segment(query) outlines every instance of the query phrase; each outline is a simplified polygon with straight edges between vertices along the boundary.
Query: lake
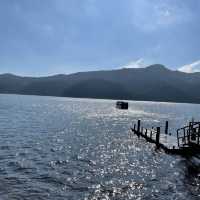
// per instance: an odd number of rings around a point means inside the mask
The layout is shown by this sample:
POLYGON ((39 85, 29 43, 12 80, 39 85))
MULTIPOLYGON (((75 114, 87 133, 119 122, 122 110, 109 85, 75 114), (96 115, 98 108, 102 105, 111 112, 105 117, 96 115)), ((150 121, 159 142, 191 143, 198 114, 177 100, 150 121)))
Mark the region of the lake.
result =
POLYGON ((130 110, 119 110, 115 108, 115 101, 111 100, 78 99, 66 98, 46 97, 13 95, 0 95, 0 200, 20 199, 34 200, 38 199, 59 200, 63 199, 78 200, 115 199, 119 200, 128 199, 151 199, 176 200, 200 199, 200 166, 197 158, 185 158, 178 156, 167 155, 162 151, 156 150, 154 144, 146 143, 144 139, 139 139, 130 132, 130 126, 140 118, 145 127, 158 126, 164 127, 165 120, 169 120, 170 132, 175 135, 175 129, 185 125, 193 116, 196 120, 200 120, 200 105, 151 102, 143 102, 129 101, 130 110))

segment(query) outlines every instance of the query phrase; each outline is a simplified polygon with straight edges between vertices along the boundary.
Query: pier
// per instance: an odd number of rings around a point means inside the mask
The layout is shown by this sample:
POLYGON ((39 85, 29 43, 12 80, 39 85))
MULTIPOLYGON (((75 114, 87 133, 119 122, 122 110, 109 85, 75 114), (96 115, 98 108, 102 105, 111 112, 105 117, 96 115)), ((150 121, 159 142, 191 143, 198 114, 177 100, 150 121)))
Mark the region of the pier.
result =
POLYGON ((154 143, 158 149, 160 148, 164 150, 167 153, 185 155, 185 156, 190 155, 194 155, 200 153, 200 122, 189 122, 189 125, 176 130, 176 136, 174 136, 168 133, 169 124, 167 120, 165 123, 165 127, 163 131, 160 126, 159 127, 147 129, 141 126, 141 120, 138 120, 136 125, 135 123, 132 128, 131 126, 131 131, 135 134, 140 138, 140 137, 144 138, 147 142, 154 143))

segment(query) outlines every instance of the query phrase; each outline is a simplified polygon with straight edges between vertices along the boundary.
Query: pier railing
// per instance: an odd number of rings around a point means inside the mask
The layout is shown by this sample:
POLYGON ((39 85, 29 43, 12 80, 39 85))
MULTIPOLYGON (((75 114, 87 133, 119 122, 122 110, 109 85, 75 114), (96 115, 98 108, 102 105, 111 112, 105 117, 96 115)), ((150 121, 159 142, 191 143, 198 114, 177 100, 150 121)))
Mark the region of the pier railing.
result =
POLYGON ((178 146, 180 147, 184 147, 192 145, 200 145, 200 122, 189 122, 189 125, 187 126, 185 126, 179 129, 177 129, 177 138, 178 146))
MULTIPOLYGON (((136 125, 135 123, 132 129, 131 127, 131 129, 139 138, 140 136, 146 139, 147 141, 155 143, 157 147, 160 147, 160 127, 155 127, 157 128, 152 127, 151 129, 148 129, 141 127, 141 122, 142 121, 138 120, 136 125)), ((167 126, 167 130, 168 132, 168 128, 167 126)))
POLYGON ((182 156, 189 155, 194 155, 199 153, 200 151, 200 122, 193 122, 195 121, 190 122, 188 126, 185 126, 179 129, 177 129, 177 138, 169 133, 168 132, 168 120, 165 125, 165 129, 161 131, 161 127, 159 127, 148 129, 141 127, 141 122, 142 121, 138 120, 136 125, 135 123, 133 127, 131 127, 132 132, 138 136, 139 137, 145 138, 147 142, 155 143, 157 148, 162 148, 165 152, 175 154, 184 155, 182 156))

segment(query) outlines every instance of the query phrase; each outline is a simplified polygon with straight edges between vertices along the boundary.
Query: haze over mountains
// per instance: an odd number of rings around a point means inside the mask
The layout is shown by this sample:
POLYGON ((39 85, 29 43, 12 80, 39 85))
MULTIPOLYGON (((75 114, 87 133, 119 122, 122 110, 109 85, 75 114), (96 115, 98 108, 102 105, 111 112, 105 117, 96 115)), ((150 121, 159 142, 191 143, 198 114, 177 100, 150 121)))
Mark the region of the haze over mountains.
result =
POLYGON ((173 71, 168 69, 162 65, 156 64, 157 65, 152 65, 146 68, 128 69, 123 69, 107 71, 101 71, 83 72, 67 75, 57 75, 53 76, 36 78, 32 77, 22 77, 9 74, 4 74, 0 75, 0 93, 15 94, 37 95, 70 97, 87 98, 119 99, 124 99, 148 101, 180 102, 196 103, 200 103, 200 96, 199 92, 200 84, 200 73, 194 73, 190 74, 177 71, 173 71))

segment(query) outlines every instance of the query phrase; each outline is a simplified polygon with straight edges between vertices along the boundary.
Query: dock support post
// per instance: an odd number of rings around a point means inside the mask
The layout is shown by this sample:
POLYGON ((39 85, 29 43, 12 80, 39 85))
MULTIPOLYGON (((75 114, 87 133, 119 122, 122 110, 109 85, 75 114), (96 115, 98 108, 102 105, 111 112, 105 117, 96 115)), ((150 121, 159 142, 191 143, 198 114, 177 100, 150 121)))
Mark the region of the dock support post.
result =
POLYGON ((137 127, 137 132, 139 135, 140 132, 140 128, 141 122, 142 121, 138 120, 137 127))
POLYGON ((160 137, 160 127, 157 127, 156 138, 156 145, 159 149, 160 143, 159 144, 160 137))
POLYGON ((198 145, 200 145, 200 125, 199 123, 198 134, 198 145))
POLYGON ((152 140, 152 134, 154 127, 152 127, 150 133, 150 137, 152 140))
POLYGON ((179 143, 179 130, 177 130, 177 140, 178 148, 180 144, 179 143))
POLYGON ((165 126, 165 134, 168 134, 168 121, 166 121, 165 126))

